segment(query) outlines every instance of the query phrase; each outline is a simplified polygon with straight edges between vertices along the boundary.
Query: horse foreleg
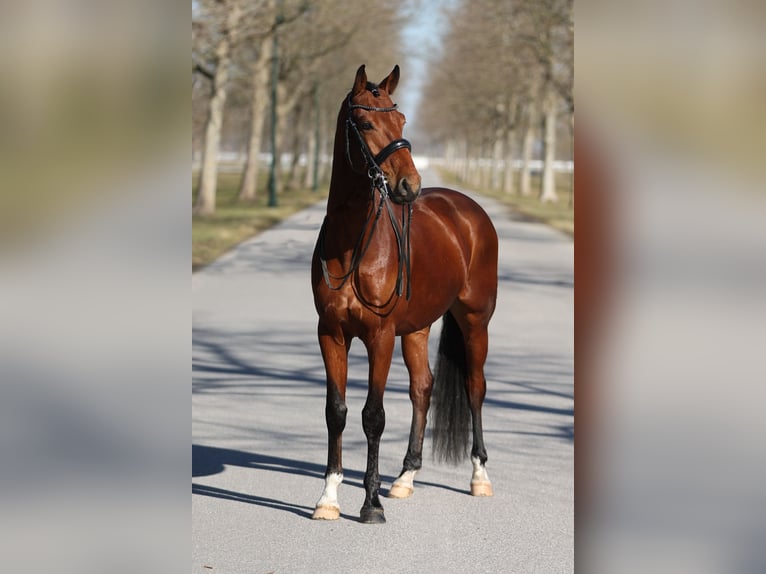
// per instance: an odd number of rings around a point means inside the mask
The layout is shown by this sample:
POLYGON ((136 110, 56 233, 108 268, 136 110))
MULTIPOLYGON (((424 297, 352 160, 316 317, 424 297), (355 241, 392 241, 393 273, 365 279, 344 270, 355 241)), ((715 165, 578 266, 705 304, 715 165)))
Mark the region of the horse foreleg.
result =
POLYGON ((428 360, 428 341, 430 326, 420 331, 407 335, 402 336, 402 351, 404 360, 410 375, 410 395, 413 411, 408 449, 404 459, 402 472, 392 485, 388 496, 394 498, 406 498, 412 495, 414 488, 414 479, 417 472, 422 467, 422 451, 427 417, 433 384, 433 379, 428 360))
POLYGON ((311 518, 329 520, 339 519, 340 509, 337 496, 338 488, 343 481, 342 460, 342 433, 345 427, 347 410, 345 399, 347 376, 348 353, 350 346, 350 339, 328 331, 320 323, 319 330, 319 342, 326 370, 327 388, 325 414, 328 433, 328 454, 324 488, 311 518))
POLYGON ((362 420, 368 448, 367 465, 364 479, 365 495, 365 500, 360 511, 360 521, 364 523, 385 523, 385 517, 383 508, 379 498, 380 479, 378 465, 379 449, 380 441, 385 425, 385 412, 383 406, 383 395, 392 359, 395 337, 393 331, 382 331, 371 341, 365 341, 369 358, 369 384, 367 400, 362 412, 362 420))

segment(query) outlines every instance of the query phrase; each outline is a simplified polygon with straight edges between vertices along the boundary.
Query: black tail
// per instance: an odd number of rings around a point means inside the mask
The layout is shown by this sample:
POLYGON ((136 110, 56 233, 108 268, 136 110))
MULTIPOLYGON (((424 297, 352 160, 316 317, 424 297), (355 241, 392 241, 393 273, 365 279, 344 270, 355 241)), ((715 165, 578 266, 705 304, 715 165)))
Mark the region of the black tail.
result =
POLYGON ((453 315, 448 311, 443 317, 443 324, 435 370, 431 407, 432 411, 433 451, 435 458, 455 465, 467 458, 470 422, 471 417, 466 386, 466 351, 462 333, 453 315))

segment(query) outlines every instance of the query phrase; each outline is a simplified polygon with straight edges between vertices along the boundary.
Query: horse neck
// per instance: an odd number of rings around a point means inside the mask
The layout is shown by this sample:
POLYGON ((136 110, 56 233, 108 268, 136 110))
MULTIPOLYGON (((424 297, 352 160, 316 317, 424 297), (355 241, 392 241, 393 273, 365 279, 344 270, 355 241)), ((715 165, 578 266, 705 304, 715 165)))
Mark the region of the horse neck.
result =
POLYGON ((346 167, 335 168, 337 163, 345 163, 345 156, 342 160, 335 159, 332 171, 327 210, 328 215, 334 216, 342 213, 348 216, 355 212, 359 212, 363 218, 369 206, 371 197, 370 190, 371 186, 370 181, 365 175, 360 176, 346 167))
POLYGON ((369 208, 371 199, 370 188, 370 181, 365 173, 359 174, 352 169, 348 162, 347 155, 345 126, 346 108, 344 103, 338 117, 335 138, 327 212, 330 217, 342 216, 345 220, 358 218, 363 221, 369 208))
MULTIPOLYGON (((377 209, 377 192, 372 193, 372 182, 364 170, 361 174, 353 170, 348 160, 345 122, 348 112, 345 101, 339 113, 336 128, 327 211, 328 226, 327 243, 349 254, 361 236, 365 241, 372 228, 368 218, 374 215, 373 210, 377 209)), ((371 253, 383 244, 391 243, 387 233, 376 232, 371 240, 371 253)))

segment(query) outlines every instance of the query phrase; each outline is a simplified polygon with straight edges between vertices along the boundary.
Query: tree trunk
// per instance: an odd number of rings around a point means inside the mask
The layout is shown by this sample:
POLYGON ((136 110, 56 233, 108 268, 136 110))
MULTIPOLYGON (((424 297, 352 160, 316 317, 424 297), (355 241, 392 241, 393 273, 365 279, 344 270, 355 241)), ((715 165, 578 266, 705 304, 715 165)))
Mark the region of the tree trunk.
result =
POLYGON ((243 201, 254 201, 257 194, 257 184, 260 165, 260 152, 268 101, 269 77, 273 42, 270 35, 262 39, 258 57, 252 67, 253 84, 251 106, 251 122, 247 150, 247 156, 239 191, 238 200, 243 201))
POLYGON ((463 173, 462 177, 462 181, 466 183, 470 183, 471 179, 472 162, 470 154, 470 150, 469 145, 467 140, 466 140, 463 147, 463 167, 462 169, 463 173))
POLYGON ((476 157, 469 156, 467 159, 467 182, 469 186, 474 187, 479 187, 480 178, 478 160, 476 157))
POLYGON ((282 157, 288 124, 286 120, 291 112, 295 109, 298 103, 305 94, 305 92, 299 89, 294 89, 288 97, 288 88, 283 82, 279 82, 277 87, 278 97, 277 113, 276 146, 277 170, 276 189, 278 195, 283 192, 285 185, 285 174, 282 168, 282 157))
POLYGON ((502 192, 506 194, 510 194, 514 192, 514 160, 516 120, 518 106, 515 98, 512 97, 508 99, 506 109, 505 128, 503 134, 505 142, 505 154, 504 169, 502 175, 502 192))
POLYGON ((480 170, 480 186, 484 189, 490 189, 492 172, 493 155, 490 142, 484 142, 481 147, 481 153, 479 162, 480 170))
POLYGON ((555 187, 555 176, 554 167, 555 157, 556 135, 557 104, 553 89, 549 89, 544 102, 545 132, 544 142, 545 146, 545 150, 543 170, 541 200, 543 202, 556 202, 558 198, 555 187))
POLYGON ((444 162, 445 167, 448 172, 453 173, 456 171, 456 167, 454 159, 455 154, 454 149, 454 140, 448 140, 445 147, 444 154, 445 164, 444 162))
POLYGON ((327 120, 328 116, 332 116, 325 110, 322 116, 322 121, 317 144, 318 146, 319 158, 317 178, 318 182, 325 182, 329 177, 329 171, 331 166, 332 158, 327 159, 330 154, 329 148, 332 143, 332 139, 335 127, 334 122, 330 123, 327 120))
POLYGON ((318 167, 318 154, 319 120, 318 87, 315 83, 312 92, 312 105, 309 114, 311 117, 308 122, 310 126, 308 130, 307 148, 306 155, 306 168, 304 172, 303 185, 306 188, 310 188, 314 191, 317 191, 315 183, 318 182, 316 178, 318 167))
POLYGON ((504 167, 502 190, 504 194, 509 194, 514 193, 514 143, 515 133, 513 128, 506 130, 505 162, 504 167))
MULTIPOLYGON (((288 105, 284 104, 278 104, 276 117, 277 121, 276 128, 275 151, 276 163, 276 191, 279 196, 284 190, 285 176, 283 168, 283 156, 286 128, 286 120, 289 110, 288 105)), ((283 83, 280 82, 277 87, 278 101, 283 102, 286 89, 283 83)))
POLYGON ((328 153, 327 148, 329 147, 330 135, 320 133, 320 136, 317 141, 319 157, 319 162, 317 166, 317 175, 316 173, 317 180, 320 184, 327 180, 329 169, 332 163, 325 160, 328 153))
MULTIPOLYGON (((570 143, 570 159, 574 162, 574 125, 575 119, 573 111, 569 111, 570 143)), ((570 183, 569 185, 570 191, 568 208, 573 208, 574 202, 574 171, 570 175, 570 183)))
POLYGON ((296 106, 293 116, 291 135, 290 149, 291 155, 291 161, 287 179, 287 190, 295 190, 299 188, 301 184, 301 177, 300 160, 302 151, 303 138, 310 134, 311 130, 307 128, 304 122, 304 106, 300 105, 296 106))
POLYGON ((205 131, 205 137, 197 195, 193 213, 197 215, 211 215, 215 212, 217 179, 218 155, 220 144, 223 114, 227 93, 227 86, 231 54, 231 47, 235 40, 236 28, 241 14, 239 4, 235 1, 231 5, 226 18, 226 23, 219 42, 216 48, 216 67, 212 83, 212 95, 209 105, 205 131))
POLYGON ((493 155, 491 169, 491 190, 497 190, 501 188, 504 171, 503 167, 504 159, 504 146, 506 138, 505 139, 504 129, 497 129, 495 136, 495 140, 493 146, 493 155))
POLYGON ((526 123, 524 129, 524 135, 522 143, 522 161, 520 177, 520 192, 522 196, 527 196, 531 195, 531 182, 530 165, 534 144, 535 133, 537 126, 537 116, 534 104, 528 104, 526 123))
POLYGON ((314 159, 317 151, 317 135, 316 131, 313 127, 308 129, 306 147, 306 166, 304 171, 302 184, 304 188, 311 188, 313 191, 313 187, 317 166, 314 159))

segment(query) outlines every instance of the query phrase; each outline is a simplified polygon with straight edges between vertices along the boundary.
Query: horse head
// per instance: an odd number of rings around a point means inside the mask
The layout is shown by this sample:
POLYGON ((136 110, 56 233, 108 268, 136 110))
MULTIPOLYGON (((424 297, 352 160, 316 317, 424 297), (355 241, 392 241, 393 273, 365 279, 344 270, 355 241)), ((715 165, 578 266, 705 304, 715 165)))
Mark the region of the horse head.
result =
MULTIPOLYGON (((421 188, 421 179, 413 161, 410 143, 401 137, 406 117, 399 111, 391 98, 399 82, 399 66, 395 66, 390 74, 378 84, 368 82, 364 64, 357 71, 353 87, 346 102, 347 112, 347 129, 356 134, 356 138, 347 135, 347 145, 352 146, 350 142, 357 141, 365 161, 367 172, 373 178, 377 175, 384 176, 390 187, 390 199, 397 203, 411 203, 419 196, 421 188)), ((353 169, 355 163, 351 157, 351 151, 347 150, 347 158, 353 169)))

